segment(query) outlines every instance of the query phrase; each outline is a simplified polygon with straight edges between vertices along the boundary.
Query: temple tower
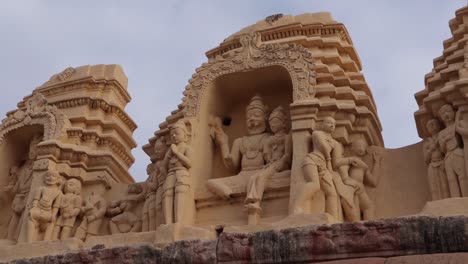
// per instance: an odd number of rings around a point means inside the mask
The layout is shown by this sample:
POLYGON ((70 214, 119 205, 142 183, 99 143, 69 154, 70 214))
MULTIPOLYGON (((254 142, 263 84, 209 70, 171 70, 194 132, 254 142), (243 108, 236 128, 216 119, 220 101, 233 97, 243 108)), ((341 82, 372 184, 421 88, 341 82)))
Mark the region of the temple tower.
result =
MULTIPOLYGON (((278 105, 287 110, 290 119, 289 126, 292 133, 293 149, 293 158, 290 175, 281 179, 273 177, 265 192, 265 205, 262 213, 264 219, 278 219, 287 215, 291 210, 291 198, 303 182, 301 164, 305 155, 311 151, 309 135, 326 116, 335 117, 337 124, 333 137, 346 146, 358 139, 364 140, 368 146, 383 147, 382 130, 372 94, 361 71, 362 67, 349 35, 344 25, 332 19, 330 13, 315 13, 295 16, 283 15, 273 15, 228 37, 217 47, 210 50, 205 54, 209 60, 196 70, 185 90, 182 102, 160 126, 160 128, 143 148, 154 163, 154 145, 157 138, 168 138, 169 127, 178 120, 186 122, 191 131, 191 144, 196 155, 194 165, 191 169, 193 183, 192 188, 195 201, 194 210, 194 218, 186 222, 202 224, 228 222, 234 224, 243 224, 246 218, 237 212, 242 210, 241 197, 245 197, 245 188, 242 184, 233 192, 234 201, 229 201, 239 208, 234 210, 226 209, 228 202, 218 199, 207 188, 206 183, 209 179, 226 177, 236 173, 225 169, 219 151, 211 139, 209 124, 212 116, 218 116, 222 120, 223 128, 231 139, 242 137, 246 130, 245 119, 245 107, 253 96, 257 94, 262 96, 270 111, 278 105)), ((312 206, 311 211, 321 210, 312 206)))
MULTIPOLYGON (((56 171, 65 179, 77 178, 83 185, 83 196, 93 192, 108 198, 115 196, 130 183, 134 182, 128 171, 134 160, 130 150, 137 146, 131 135, 137 126, 125 112, 124 108, 131 99, 127 89, 127 78, 119 65, 97 65, 69 68, 52 76, 47 82, 35 89, 31 95, 27 96, 18 104, 18 108, 7 113, 7 117, 2 122, 0 128, 0 157, 3 161, 0 166, 1 174, 6 176, 0 178, 0 185, 7 186, 16 183, 23 192, 3 195, 6 205, 14 201, 17 206, 25 206, 32 198, 28 191, 43 185, 43 173, 47 171, 56 171)), ((16 232, 10 231, 9 238, 13 240, 24 241, 24 220, 22 226, 20 221, 16 232)), ((4 217, 0 226, 0 232, 7 233, 9 217, 4 217)), ((10 206, 3 206, 2 215, 11 215, 10 206)))

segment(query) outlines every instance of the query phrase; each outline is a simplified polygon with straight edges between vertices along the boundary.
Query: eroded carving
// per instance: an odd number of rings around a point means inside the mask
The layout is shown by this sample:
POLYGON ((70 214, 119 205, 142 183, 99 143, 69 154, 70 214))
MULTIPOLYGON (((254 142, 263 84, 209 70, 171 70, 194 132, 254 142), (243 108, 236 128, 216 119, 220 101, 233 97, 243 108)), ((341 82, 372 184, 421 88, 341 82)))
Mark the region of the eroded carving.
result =
POLYGON ((31 187, 34 162, 37 156, 37 146, 42 139, 42 135, 35 135, 29 145, 28 156, 18 165, 14 165, 10 170, 10 178, 9 183, 4 190, 8 193, 13 196, 13 200, 11 204, 12 217, 10 219, 8 229, 7 238, 11 240, 16 240, 18 237, 21 224, 20 220, 27 209, 26 206, 31 187))
POLYGON ((106 212, 107 207, 107 203, 105 199, 98 193, 93 192, 84 199, 82 207, 82 219, 80 224, 74 236, 75 237, 84 241, 87 237, 91 236, 95 236, 99 235, 99 231, 102 223, 103 218, 106 212))
POLYGON ((438 137, 439 145, 441 150, 445 155, 444 165, 448 183, 450 193, 450 197, 464 197, 468 196, 468 183, 465 166, 463 149, 460 134, 468 135, 468 129, 459 121, 455 122, 455 110, 451 105, 445 104, 439 109, 438 113, 440 118, 446 127, 440 131, 438 137))
POLYGON ((63 189, 63 194, 60 205, 59 216, 55 225, 53 232, 53 238, 63 240, 72 237, 73 235, 72 231, 76 221, 77 217, 81 212, 82 199, 80 194, 81 192, 81 182, 77 179, 70 179, 65 182, 63 189))
POLYGON ((115 200, 110 203, 107 212, 108 216, 111 217, 109 223, 109 227, 112 234, 123 233, 136 232, 141 231, 142 223, 141 218, 139 217, 132 211, 137 204, 141 200, 143 192, 143 187, 140 185, 135 183, 128 186, 127 194, 125 198, 120 200, 115 200))
POLYGON ((145 184, 146 185, 145 196, 145 200, 143 208, 143 222, 142 231, 149 231, 156 230, 156 227, 164 222, 162 208, 162 197, 163 187, 167 172, 165 171, 164 164, 164 156, 167 150, 167 146, 164 137, 159 137, 155 143, 154 150, 156 160, 154 164, 148 165, 147 171, 149 176, 145 184))
POLYGON ((428 179, 432 200, 437 200, 451 197, 448 185, 447 179, 444 168, 444 155, 440 148, 438 137, 439 133, 441 129, 441 125, 437 119, 431 119, 426 123, 426 127, 431 137, 426 138, 424 144, 424 157, 425 161, 428 166, 428 179))
POLYGON ((32 204, 28 214, 26 228, 26 242, 32 242, 37 240, 43 240, 45 241, 53 239, 53 230, 59 208, 60 208, 63 194, 60 188, 61 181, 61 177, 57 171, 47 171, 43 174, 45 186, 37 188, 33 191, 32 204), (39 239, 39 235, 43 232, 43 238, 39 239))

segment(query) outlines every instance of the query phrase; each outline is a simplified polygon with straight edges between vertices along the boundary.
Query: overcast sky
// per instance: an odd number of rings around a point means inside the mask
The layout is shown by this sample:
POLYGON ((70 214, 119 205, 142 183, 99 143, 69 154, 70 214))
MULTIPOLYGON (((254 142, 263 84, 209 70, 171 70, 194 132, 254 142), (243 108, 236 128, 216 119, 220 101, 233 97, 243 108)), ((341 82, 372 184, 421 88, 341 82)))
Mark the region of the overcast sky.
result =
POLYGON ((50 76, 70 66, 74 67, 90 64, 121 64, 129 79, 129 91, 133 99, 125 109, 139 126, 133 135, 139 146, 132 151, 136 161, 130 171, 136 180, 144 180, 146 176, 145 169, 150 160, 141 149, 164 119, 180 102, 183 90, 196 68, 206 61, 205 52, 216 46, 227 36, 270 15, 278 13, 297 15, 303 13, 329 11, 336 20, 345 24, 362 61, 364 74, 374 95, 383 127, 384 140, 387 148, 396 148, 419 142, 412 113, 418 109, 413 95, 424 88, 424 75, 432 70, 432 60, 441 55, 443 41, 451 36, 447 22, 454 17, 456 10, 466 5, 466 0, 366 0, 323 0, 283 0, 185 1, 181 0, 153 1, 97 1, 91 0, 69 1, 39 1, 3 0, 0 4, 0 79, 2 87, 0 101, 0 115, 16 108, 16 104, 36 87, 48 80, 50 76))

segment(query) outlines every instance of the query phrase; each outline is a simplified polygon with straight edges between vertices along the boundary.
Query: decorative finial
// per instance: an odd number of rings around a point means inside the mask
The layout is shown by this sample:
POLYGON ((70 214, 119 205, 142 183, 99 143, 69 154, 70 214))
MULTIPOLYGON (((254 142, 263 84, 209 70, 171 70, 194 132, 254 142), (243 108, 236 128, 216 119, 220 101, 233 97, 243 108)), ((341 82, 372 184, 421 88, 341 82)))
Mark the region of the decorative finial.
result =
POLYGON ((271 25, 278 20, 283 17, 283 14, 275 14, 270 16, 269 16, 265 18, 265 21, 269 23, 271 25))

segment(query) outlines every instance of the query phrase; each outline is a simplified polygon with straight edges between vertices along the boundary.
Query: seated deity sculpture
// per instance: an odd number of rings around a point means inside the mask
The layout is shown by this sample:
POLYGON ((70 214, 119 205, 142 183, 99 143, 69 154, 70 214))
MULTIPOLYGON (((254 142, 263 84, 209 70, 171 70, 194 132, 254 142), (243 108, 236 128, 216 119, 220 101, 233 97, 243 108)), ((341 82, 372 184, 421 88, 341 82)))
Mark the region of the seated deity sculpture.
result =
POLYGON ((427 130, 431 137, 426 138, 423 147, 423 152, 425 161, 428 166, 428 171, 427 173, 428 177, 429 187, 431 194, 432 200, 437 200, 441 199, 450 198, 450 193, 446 175, 445 176, 444 164, 444 155, 441 151, 438 139, 438 135, 441 129, 441 125, 437 119, 430 119, 426 124, 427 130))
POLYGON ((445 104, 439 109, 438 113, 440 118, 446 127, 440 131, 438 136, 438 140, 441 151, 445 154, 444 166, 450 193, 450 197, 468 197, 468 183, 465 166, 465 162, 460 135, 468 135, 468 129, 459 120, 455 120, 455 111, 451 105, 445 104))
POLYGON ((87 237, 92 236, 97 236, 99 233, 103 218, 106 212, 107 207, 107 203, 105 199, 100 195, 94 192, 90 192, 92 193, 84 199, 82 206, 81 218, 81 222, 76 231, 74 237, 85 241, 87 237))
POLYGON ((354 200, 354 196, 357 186, 347 175, 347 168, 343 165, 364 166, 364 162, 355 157, 343 158, 343 146, 331 136, 335 129, 335 120, 331 117, 326 117, 323 121, 320 130, 313 131, 312 136, 313 151, 305 156, 302 167, 305 180, 305 184, 300 188, 294 199, 293 212, 295 214, 304 213, 304 203, 315 195, 321 189, 325 196, 325 212, 329 214, 336 220, 341 219, 342 209, 348 217, 352 215, 354 200), (336 168, 338 172, 334 171, 336 168))
POLYGON ((287 131, 287 115, 284 109, 280 106, 274 109, 269 118, 269 124, 273 134, 266 141, 264 152, 264 156, 267 163, 262 170, 258 171, 250 177, 247 186, 247 195, 245 201, 246 207, 249 209, 260 209, 260 203, 263 197, 263 194, 267 183, 273 174, 284 171, 290 174, 290 170, 292 154, 292 145, 291 136, 287 131))
POLYGON ((187 143, 189 134, 185 124, 181 119, 171 126, 170 132, 172 143, 164 158, 164 166, 163 166, 168 173, 163 186, 162 201, 162 206, 166 224, 177 223, 182 223, 184 220, 185 207, 193 200, 191 197, 191 182, 189 170, 192 165, 191 147, 187 143))
POLYGON ((60 207, 63 194, 60 188, 61 181, 61 177, 57 171, 48 171, 44 173, 44 185, 46 186, 39 187, 33 191, 32 204, 27 217, 26 231, 26 241, 29 242, 37 241, 39 233, 44 232, 43 240, 46 241, 52 239, 53 230, 58 212, 60 207))
POLYGON ((246 109, 246 122, 248 135, 234 140, 231 150, 229 147, 229 140, 227 135, 222 129, 219 121, 214 120, 210 123, 212 130, 212 136, 214 140, 220 148, 224 164, 230 170, 241 170, 238 174, 230 177, 208 180, 207 185, 208 189, 219 196, 225 199, 232 199, 233 188, 240 186, 246 186, 251 176, 263 169, 267 162, 265 158, 266 145, 269 138, 270 134, 266 132, 266 108, 261 97, 257 95, 251 99, 249 104, 246 109))
POLYGON ((16 240, 18 236, 19 232, 19 228, 21 225, 21 221, 23 214, 26 210, 26 205, 29 195, 31 187, 32 179, 33 164, 37 155, 37 145, 41 139, 41 135, 36 135, 30 143, 28 155, 27 159, 17 166, 13 166, 10 170, 10 176, 16 178, 15 183, 12 187, 10 184, 6 187, 5 191, 13 196, 13 200, 11 206, 12 216, 9 222, 8 229, 7 238, 12 240, 16 240))
POLYGON ((109 226, 111 234, 137 232, 141 231, 142 222, 140 218, 134 213, 132 211, 139 201, 143 190, 142 186, 134 183, 128 186, 127 196, 123 199, 119 200, 115 200, 110 203, 106 213, 110 217, 109 226))
POLYGON ((145 183, 145 200, 143 208, 142 230, 143 232, 150 231, 154 231, 158 225, 162 223, 160 219, 162 214, 161 209, 162 187, 164 178, 161 176, 165 173, 163 167, 163 161, 165 153, 167 148, 163 137, 159 137, 155 143, 154 150, 156 161, 154 164, 150 164, 147 169, 149 177, 145 183))
POLYGON ((345 166, 345 171, 349 171, 349 180, 354 182, 350 185, 356 186, 356 194, 358 202, 355 205, 357 210, 354 210, 354 214, 349 217, 349 221, 369 220, 375 218, 375 204, 369 197, 365 188, 365 185, 376 187, 379 180, 382 158, 377 152, 371 154, 372 160, 367 161, 369 155, 366 141, 362 139, 357 139, 351 143, 351 153, 356 159, 360 159, 363 163, 357 162, 353 162, 342 166, 345 166))
POLYGON ((59 212, 59 216, 55 225, 53 235, 53 239, 61 239, 61 240, 69 238, 73 236, 72 232, 77 218, 81 211, 82 199, 80 195, 81 191, 81 182, 77 179, 70 179, 65 182, 63 189, 63 194, 60 206, 59 212))

